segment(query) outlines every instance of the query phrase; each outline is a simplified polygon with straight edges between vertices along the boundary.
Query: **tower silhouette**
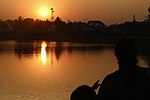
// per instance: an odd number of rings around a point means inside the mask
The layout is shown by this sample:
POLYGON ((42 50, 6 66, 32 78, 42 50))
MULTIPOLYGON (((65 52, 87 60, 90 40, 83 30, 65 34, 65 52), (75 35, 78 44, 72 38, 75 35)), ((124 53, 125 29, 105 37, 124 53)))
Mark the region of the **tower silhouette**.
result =
POLYGON ((133 18, 133 22, 136 22, 136 17, 134 13, 133 18))
POLYGON ((54 15, 53 12, 54 14, 54 9, 53 8, 49 9, 51 10, 51 21, 54 21, 54 15))

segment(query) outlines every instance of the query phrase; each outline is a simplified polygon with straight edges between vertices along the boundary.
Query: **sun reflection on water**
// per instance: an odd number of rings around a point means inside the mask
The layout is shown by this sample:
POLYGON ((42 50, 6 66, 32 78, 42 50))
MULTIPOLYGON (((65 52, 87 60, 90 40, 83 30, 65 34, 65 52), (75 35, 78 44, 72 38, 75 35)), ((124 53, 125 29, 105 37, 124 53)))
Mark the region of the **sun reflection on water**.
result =
POLYGON ((47 61, 46 49, 47 45, 46 42, 42 42, 41 47, 41 55, 42 65, 45 65, 47 61))

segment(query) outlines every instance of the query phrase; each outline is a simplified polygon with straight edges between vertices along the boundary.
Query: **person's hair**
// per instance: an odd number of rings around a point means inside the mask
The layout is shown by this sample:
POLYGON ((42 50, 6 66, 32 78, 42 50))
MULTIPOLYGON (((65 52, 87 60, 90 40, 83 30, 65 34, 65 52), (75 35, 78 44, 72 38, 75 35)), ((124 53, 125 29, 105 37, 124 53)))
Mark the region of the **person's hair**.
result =
POLYGON ((124 37, 122 38, 118 41, 118 42, 115 47, 115 55, 117 56, 118 60, 123 59, 121 58, 132 57, 136 57, 137 53, 137 50, 135 41, 130 37, 124 37))
POLYGON ((94 90, 95 89, 93 89, 90 87, 86 85, 84 85, 77 87, 72 93, 70 99, 73 100, 95 100, 96 98, 96 94, 94 90))

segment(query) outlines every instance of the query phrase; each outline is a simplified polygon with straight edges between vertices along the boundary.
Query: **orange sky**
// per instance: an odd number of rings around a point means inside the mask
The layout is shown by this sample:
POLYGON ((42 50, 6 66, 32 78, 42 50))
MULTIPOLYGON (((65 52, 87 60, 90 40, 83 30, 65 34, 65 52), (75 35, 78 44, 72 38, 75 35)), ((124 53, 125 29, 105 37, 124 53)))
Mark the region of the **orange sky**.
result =
POLYGON ((58 16, 62 18, 65 21, 71 20, 72 21, 87 21, 93 19, 97 19, 102 21, 107 24, 117 23, 121 23, 120 22, 121 17, 124 17, 123 21, 127 20, 132 20, 132 17, 134 13, 136 15, 136 19, 140 21, 143 20, 148 13, 148 11, 147 10, 150 5, 150 1, 146 0, 0 0, 0 19, 14 19, 18 17, 18 16, 29 17, 36 19, 38 18, 41 19, 46 19, 50 17, 50 8, 53 7, 55 12, 54 13, 54 17, 58 16), (41 17, 41 14, 40 16, 39 11, 42 9, 47 9, 49 14, 47 17, 41 17))

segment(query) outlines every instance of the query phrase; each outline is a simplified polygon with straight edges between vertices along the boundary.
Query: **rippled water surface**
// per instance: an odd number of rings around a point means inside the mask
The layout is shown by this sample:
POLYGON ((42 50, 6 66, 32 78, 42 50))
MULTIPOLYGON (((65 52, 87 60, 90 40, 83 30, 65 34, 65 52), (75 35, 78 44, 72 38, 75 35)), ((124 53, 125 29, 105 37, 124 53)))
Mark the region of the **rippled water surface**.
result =
MULTIPOLYGON (((0 44, 0 99, 3 100, 69 100, 70 95, 73 90, 78 86, 83 84, 92 85, 97 79, 101 82, 106 75, 118 69, 117 61, 114 55, 113 46, 114 45, 94 44, 70 43, 68 42, 57 42, 35 41, 26 42, 18 41, 1 41, 0 44)), ((145 67, 149 66, 150 61, 148 57, 144 55, 139 55, 139 65, 145 67)))

